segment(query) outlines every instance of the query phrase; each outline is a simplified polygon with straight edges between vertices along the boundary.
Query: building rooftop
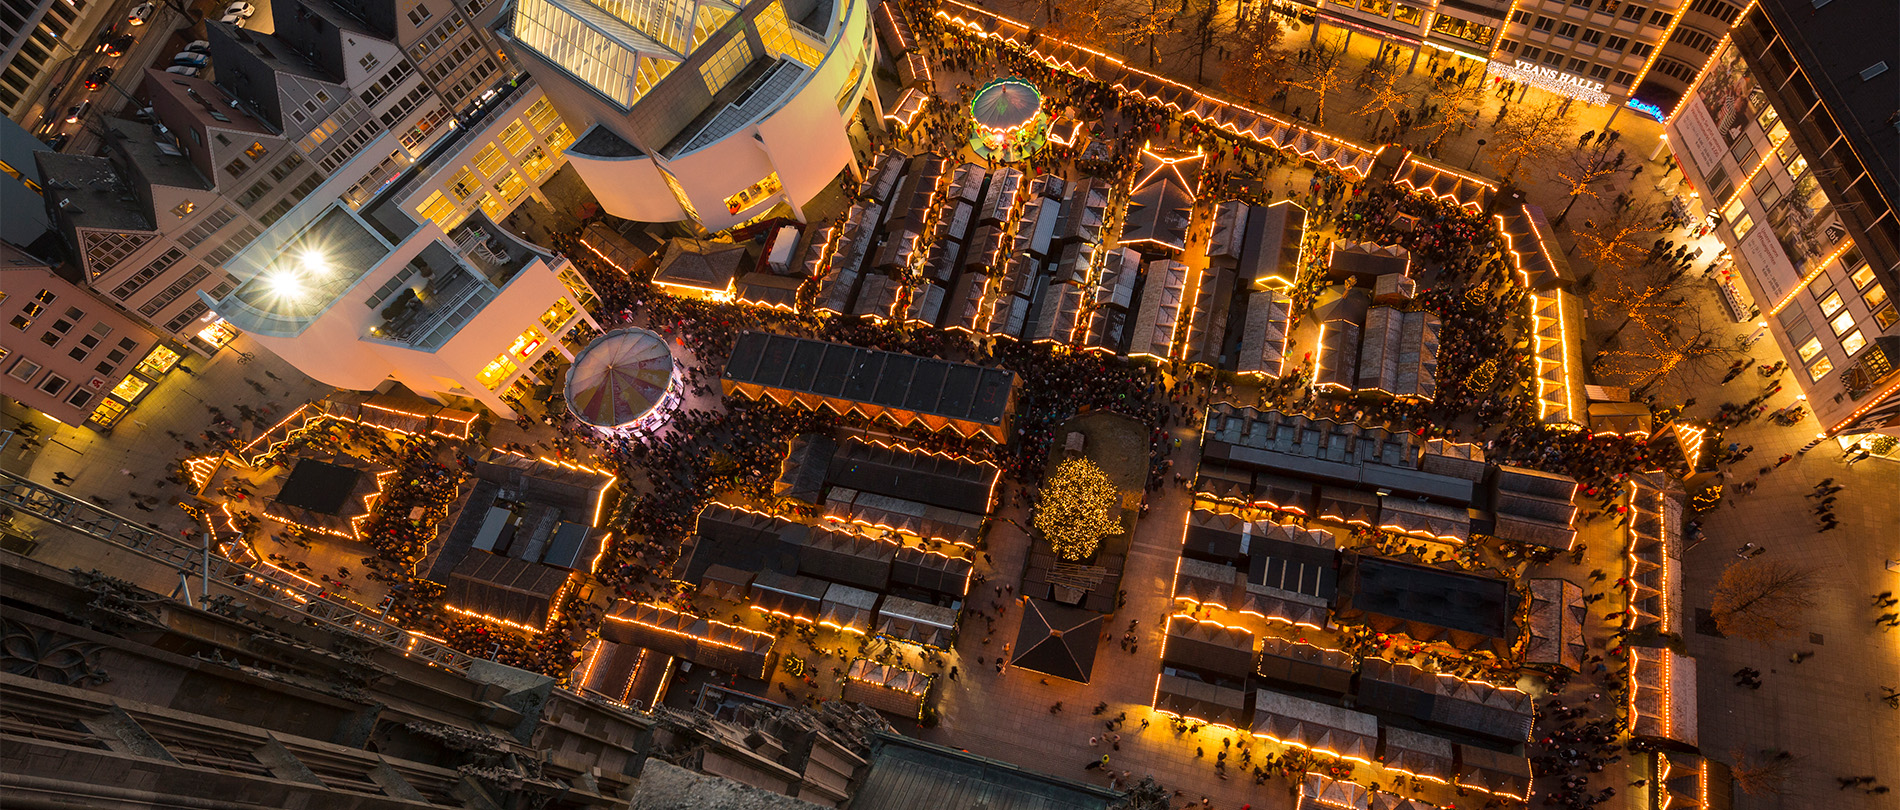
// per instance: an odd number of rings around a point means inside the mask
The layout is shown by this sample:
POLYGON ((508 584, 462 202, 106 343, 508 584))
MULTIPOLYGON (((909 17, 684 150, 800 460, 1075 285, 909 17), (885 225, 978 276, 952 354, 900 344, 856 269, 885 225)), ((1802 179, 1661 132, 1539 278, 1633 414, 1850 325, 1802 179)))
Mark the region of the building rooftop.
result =
POLYGON ((54 205, 63 224, 69 227, 122 231, 152 231, 154 227, 149 208, 133 191, 132 186, 109 158, 73 155, 47 151, 33 154, 42 177, 47 178, 44 187, 47 199, 54 205))
POLYGON ((209 191, 213 186, 169 136, 161 135, 152 125, 109 117, 106 121, 112 147, 124 157, 124 166, 147 185, 209 191))
POLYGON ((1894 117, 1900 110, 1900 7, 1890 0, 1835 0, 1825 3, 1808 0, 1764 0, 1759 4, 1796 56, 1869 173, 1892 204, 1900 205, 1900 132, 1894 117))
POLYGON ((342 205, 333 205, 304 227, 283 238, 271 233, 253 242, 228 265, 251 277, 223 301, 219 312, 245 330, 288 335, 299 333, 303 325, 323 313, 363 276, 382 262, 392 250, 342 205))

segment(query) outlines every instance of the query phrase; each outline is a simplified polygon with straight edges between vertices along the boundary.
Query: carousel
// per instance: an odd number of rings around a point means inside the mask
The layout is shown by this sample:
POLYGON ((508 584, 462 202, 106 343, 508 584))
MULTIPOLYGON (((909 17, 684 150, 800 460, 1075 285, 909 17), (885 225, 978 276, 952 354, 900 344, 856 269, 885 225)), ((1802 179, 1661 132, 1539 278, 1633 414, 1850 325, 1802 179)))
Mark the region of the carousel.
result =
POLYGON ((567 373, 565 397, 569 412, 580 421, 605 432, 648 431, 660 424, 677 406, 681 398, 681 376, 666 341, 656 333, 642 328, 621 328, 604 334, 578 353, 567 373))
POLYGON ((1004 162, 1016 162, 1032 156, 1046 146, 1046 133, 1049 119, 1043 108, 1043 98, 1037 88, 1025 80, 1015 77, 1004 77, 990 82, 977 91, 970 104, 970 113, 973 124, 969 143, 973 151, 986 158, 1004 162))

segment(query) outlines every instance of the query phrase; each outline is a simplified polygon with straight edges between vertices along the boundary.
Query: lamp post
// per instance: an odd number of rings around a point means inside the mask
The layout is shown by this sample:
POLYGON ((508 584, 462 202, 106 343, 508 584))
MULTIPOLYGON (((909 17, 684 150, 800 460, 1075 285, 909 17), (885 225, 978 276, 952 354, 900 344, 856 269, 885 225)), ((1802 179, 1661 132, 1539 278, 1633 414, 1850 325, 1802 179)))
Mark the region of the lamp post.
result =
POLYGON ((1477 139, 1477 146, 1467 167, 1468 171, 1474 169, 1476 160, 1487 142, 1484 138, 1477 139))

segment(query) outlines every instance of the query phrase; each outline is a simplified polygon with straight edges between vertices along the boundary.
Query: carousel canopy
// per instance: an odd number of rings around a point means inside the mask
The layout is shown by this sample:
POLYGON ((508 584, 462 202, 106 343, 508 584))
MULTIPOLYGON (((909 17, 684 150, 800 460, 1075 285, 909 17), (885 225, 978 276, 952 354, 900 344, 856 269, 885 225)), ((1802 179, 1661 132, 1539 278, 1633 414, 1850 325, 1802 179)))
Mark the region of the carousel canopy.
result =
POLYGON ((580 420, 596 427, 615 428, 630 424, 645 416, 661 403, 666 394, 675 362, 665 341, 655 333, 641 328, 624 328, 610 332, 595 341, 576 356, 567 376, 566 400, 570 410, 580 420))
POLYGON ((974 122, 980 127, 995 131, 1006 131, 1015 129, 1031 122, 1041 110, 1042 96, 1034 86, 1019 78, 1007 77, 992 81, 979 90, 971 102, 971 112, 974 122))

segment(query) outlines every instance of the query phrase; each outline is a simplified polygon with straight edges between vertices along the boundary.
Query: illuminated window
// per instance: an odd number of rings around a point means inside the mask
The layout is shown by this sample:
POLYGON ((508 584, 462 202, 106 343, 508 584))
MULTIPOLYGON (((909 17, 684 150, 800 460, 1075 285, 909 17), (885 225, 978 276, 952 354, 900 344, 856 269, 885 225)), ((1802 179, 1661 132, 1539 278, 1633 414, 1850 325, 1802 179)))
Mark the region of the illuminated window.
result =
POLYGON ((1862 297, 1869 310, 1874 310, 1887 300, 1888 294, 1884 287, 1875 286, 1862 293, 1862 297))
POLYGON ((1842 346, 1847 355, 1852 356, 1862 349, 1867 344, 1864 336, 1862 330, 1857 329, 1842 338, 1842 346))
POLYGON ((1395 21, 1413 25, 1417 25, 1422 18, 1422 10, 1415 7, 1400 4, 1395 7, 1392 17, 1395 21))
POLYGON ((565 123, 561 123, 547 136, 547 146, 550 151, 560 152, 575 142, 575 137, 569 128, 565 123))
POLYGON ((150 382, 138 376, 128 375, 119 382, 111 391, 112 395, 129 402, 135 400, 151 386, 150 382))
POLYGON ((520 198, 525 192, 527 183, 518 172, 510 169, 494 184, 494 188, 506 202, 512 202, 520 198))
POLYGON ((102 427, 111 427, 122 417, 127 408, 125 404, 110 398, 102 399, 100 404, 90 417, 90 421, 102 427))
POLYGON ((533 140, 534 135, 521 120, 516 120, 508 125, 501 133, 500 140, 508 149, 510 153, 519 155, 533 140))
POLYGON ((1874 313, 1874 318, 1880 329, 1885 329, 1893 326, 1896 322, 1900 322, 1900 312, 1892 303, 1874 313))
POLYGON ((499 147, 491 143, 484 147, 477 155, 475 159, 475 168, 485 177, 492 176, 506 165, 506 160, 499 147))
POLYGON ((269 151, 259 142, 254 142, 250 147, 246 149, 244 154, 254 160, 262 157, 269 151))
POLYGON ((1738 241, 1745 237, 1752 229, 1754 225, 1751 215, 1744 211, 1732 220, 1732 227, 1735 237, 1738 241))
POLYGON ((528 360, 533 354, 546 340, 546 334, 538 328, 530 326, 519 335, 511 346, 508 353, 519 360, 524 361, 528 360))
POLYGON ((504 380, 514 373, 518 367, 507 353, 503 353, 488 364, 479 372, 477 378, 480 383, 490 390, 495 390, 500 384, 504 380))
POLYGON ((1852 273, 1850 277, 1856 289, 1864 289, 1875 280, 1875 275, 1871 265, 1863 265, 1852 273))
POLYGON ((417 210, 418 214, 425 219, 432 221, 446 232, 460 222, 460 209, 441 192, 433 192, 417 210))
POLYGON ((1852 313, 1843 312, 1830 321, 1830 325, 1836 335, 1840 335, 1853 328, 1854 324, 1852 313))
POLYGON ((481 199, 480 204, 481 209, 488 215, 491 220, 499 222, 503 219, 506 209, 504 204, 492 194, 484 194, 481 199))
POLYGON ((196 208, 195 203, 189 201, 185 201, 174 207, 172 211, 177 217, 183 218, 191 214, 196 208))
POLYGON ((156 377, 167 373, 179 362, 180 354, 164 346, 157 346, 134 368, 137 372, 148 377, 156 377))
POLYGON ((1833 365, 1830 358, 1824 356, 1808 367, 1808 372, 1812 381, 1818 381, 1826 376, 1832 371, 1833 365))
POLYGON ((453 178, 448 187, 449 191, 460 201, 465 201, 472 195, 481 189, 481 185, 472 171, 465 165, 453 178))
POLYGON ((543 147, 536 146, 522 156, 521 161, 523 168, 530 177, 538 181, 547 175, 552 169, 552 163, 543 147))
POLYGON ((823 61, 824 53, 792 32, 781 3, 773 2, 755 16, 754 21, 766 52, 773 57, 786 57, 810 67, 816 67, 823 61))
POLYGON ((721 28, 734 14, 730 11, 710 3, 700 5, 695 21, 691 43, 696 47, 721 28))
POLYGON ((576 308, 566 297, 557 300, 540 318, 541 325, 551 332, 557 330, 575 314, 576 308))
POLYGON ((783 188, 778 176, 775 172, 724 200, 729 214, 737 214, 750 208, 762 200, 780 192, 783 188))
POLYGON ((557 113, 548 99, 543 97, 530 106, 526 113, 527 121, 538 131, 545 132, 553 125, 560 121, 557 113))
POLYGON ((1824 315, 1831 316, 1842 309, 1844 303, 1840 293, 1838 291, 1828 294, 1820 303, 1820 307, 1824 315))
POLYGON ((716 94, 735 78, 749 65, 753 58, 747 38, 741 33, 732 36, 714 55, 700 66, 702 77, 709 93, 716 94))
POLYGON ((1818 338, 1811 338, 1799 347, 1798 353, 1802 361, 1805 362, 1811 359, 1820 352, 1822 347, 1818 338))

